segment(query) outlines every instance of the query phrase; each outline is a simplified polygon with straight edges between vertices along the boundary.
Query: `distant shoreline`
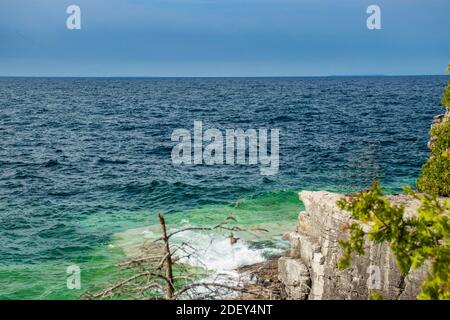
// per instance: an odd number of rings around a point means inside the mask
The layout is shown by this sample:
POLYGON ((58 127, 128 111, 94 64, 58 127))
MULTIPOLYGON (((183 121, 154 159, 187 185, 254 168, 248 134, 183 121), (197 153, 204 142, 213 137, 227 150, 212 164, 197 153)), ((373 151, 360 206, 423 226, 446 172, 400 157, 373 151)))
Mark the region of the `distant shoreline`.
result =
POLYGON ((317 79, 332 78, 330 79, 339 78, 392 78, 415 77, 419 78, 430 77, 435 77, 450 78, 450 75, 446 74, 425 74, 423 75, 335 75, 313 76, 44 76, 46 75, 38 76, 18 76, 0 75, 0 79, 128 79, 193 79, 317 79))

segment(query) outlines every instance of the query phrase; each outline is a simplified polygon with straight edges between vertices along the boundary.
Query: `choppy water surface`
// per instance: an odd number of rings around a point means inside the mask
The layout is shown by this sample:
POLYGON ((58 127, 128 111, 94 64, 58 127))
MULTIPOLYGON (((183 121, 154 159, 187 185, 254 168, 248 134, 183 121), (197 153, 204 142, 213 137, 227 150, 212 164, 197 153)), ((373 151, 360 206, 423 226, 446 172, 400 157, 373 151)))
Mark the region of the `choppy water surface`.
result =
MULTIPOLYGON (((438 101, 447 77, 351 77, 342 78, 156 79, 0 79, 0 244, 0 298, 73 298, 79 293, 65 289, 65 266, 76 263, 81 265, 86 283, 107 281, 112 262, 123 256, 123 247, 116 244, 134 232, 128 230, 155 224, 155 212, 164 212, 172 225, 214 223, 233 213, 243 225, 279 223, 294 220, 302 206, 295 193, 301 189, 355 190, 367 187, 375 176, 391 191, 398 191, 400 186, 414 183, 427 154, 427 135, 433 115, 442 111, 438 101), (171 132, 177 128, 193 129, 193 120, 202 120, 205 128, 280 128, 280 168, 277 176, 260 176, 259 166, 205 166, 173 167, 171 160, 171 132)), ((257 261, 266 247, 274 246, 278 235, 272 234, 253 249, 257 261)), ((247 260, 252 246, 246 246, 240 254, 247 260)), ((207 256, 214 265, 221 265, 216 256, 207 256)))

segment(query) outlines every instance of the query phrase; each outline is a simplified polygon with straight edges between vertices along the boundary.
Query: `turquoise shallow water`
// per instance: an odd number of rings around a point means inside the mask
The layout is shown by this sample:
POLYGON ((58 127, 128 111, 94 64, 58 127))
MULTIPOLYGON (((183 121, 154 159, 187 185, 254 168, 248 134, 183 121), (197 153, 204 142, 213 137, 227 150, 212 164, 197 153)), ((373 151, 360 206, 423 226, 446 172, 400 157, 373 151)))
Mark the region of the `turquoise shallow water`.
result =
MULTIPOLYGON (((440 95, 448 77, 352 77, 346 78, 147 79, 0 79, 0 286, 0 298, 76 298, 81 292, 66 289, 66 266, 77 263, 82 269, 82 291, 115 278, 114 263, 124 258, 131 246, 149 231, 138 229, 156 224, 156 212, 163 212, 171 226, 213 224, 230 215, 236 216, 240 224, 247 226, 261 225, 273 229, 269 235, 248 239, 248 246, 240 252, 254 253, 255 259, 260 259, 264 248, 281 248, 280 234, 293 223, 302 206, 296 195, 299 190, 324 189, 343 192, 366 188, 374 178, 379 178, 389 192, 398 192, 401 185, 413 185, 427 154, 427 134, 433 116, 441 111, 440 95), (169 138, 175 128, 192 129, 194 120, 202 120, 206 128, 280 128, 280 170, 276 176, 260 176, 259 166, 207 166, 173 167, 170 155, 174 143, 169 138)), ((207 256, 213 266, 221 265, 214 256, 207 256)))
MULTIPOLYGON (((77 222, 77 227, 82 229, 86 233, 90 232, 110 235, 106 241, 97 243, 85 250, 80 258, 54 259, 32 263, 1 264, 0 269, 0 276, 2 287, 0 297, 4 299, 76 299, 85 290, 94 290, 123 276, 114 265, 135 254, 139 246, 149 239, 154 239, 160 236, 160 230, 156 220, 156 212, 145 212, 106 214, 101 213, 89 216, 77 222), (66 286, 66 268, 74 263, 81 267, 82 290, 68 290, 66 286)), ((294 229, 294 222, 303 206, 298 199, 297 193, 292 191, 265 192, 256 196, 241 199, 229 204, 213 204, 172 213, 166 215, 168 225, 174 229, 181 226, 202 225, 213 226, 224 221, 225 217, 232 216, 238 221, 234 224, 242 228, 263 228, 269 232, 252 232, 234 233, 247 241, 245 247, 235 250, 237 255, 236 267, 242 264, 256 262, 265 255, 260 254, 264 248, 286 248, 281 238, 281 234, 294 229), (239 254, 253 255, 239 258, 239 254)), ((215 264, 229 261, 224 255, 223 243, 226 235, 218 233, 209 238, 204 238, 200 234, 181 234, 183 241, 188 241, 200 248, 213 241, 219 245, 206 253, 204 260, 214 260, 215 264)))

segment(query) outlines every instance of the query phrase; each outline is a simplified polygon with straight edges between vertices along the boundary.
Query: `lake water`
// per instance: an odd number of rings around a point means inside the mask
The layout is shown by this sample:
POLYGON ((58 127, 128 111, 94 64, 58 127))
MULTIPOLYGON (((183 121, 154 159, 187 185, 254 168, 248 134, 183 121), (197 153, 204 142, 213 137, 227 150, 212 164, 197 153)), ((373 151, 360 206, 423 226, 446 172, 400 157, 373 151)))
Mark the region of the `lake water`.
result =
MULTIPOLYGON (((130 248, 147 236, 157 232, 156 213, 163 212, 171 226, 209 224, 216 223, 233 214, 241 225, 269 227, 271 232, 263 237, 244 240, 231 253, 219 236, 210 251, 204 253, 204 259, 211 268, 230 270, 239 265, 260 261, 269 253, 284 248, 280 235, 292 228, 302 205, 297 196, 298 191, 323 189, 344 192, 365 188, 377 177, 388 192, 399 192, 402 185, 413 185, 427 156, 428 132, 433 116, 442 112, 440 97, 448 76, 418 77, 245 78, 101 79, 0 78, 0 298, 74 298, 95 284, 109 281, 115 269, 114 264, 124 258, 130 248), (193 131, 194 120, 201 120, 205 128, 234 129, 280 128, 280 167, 277 175, 262 176, 258 165, 173 166, 171 132, 179 127, 193 131), (66 289, 66 266, 78 264, 82 270, 82 291, 66 289)), ((185 238, 200 245, 206 241, 203 234, 189 233, 185 238)))

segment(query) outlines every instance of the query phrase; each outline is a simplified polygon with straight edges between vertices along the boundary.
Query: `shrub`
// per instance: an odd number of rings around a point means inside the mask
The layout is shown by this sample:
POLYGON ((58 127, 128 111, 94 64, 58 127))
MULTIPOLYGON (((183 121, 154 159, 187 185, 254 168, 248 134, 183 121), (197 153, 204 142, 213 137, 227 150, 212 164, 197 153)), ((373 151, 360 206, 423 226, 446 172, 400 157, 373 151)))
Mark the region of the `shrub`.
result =
MULTIPOLYGON (((339 242, 344 252, 337 266, 342 269, 349 266, 353 254, 364 254, 364 243, 366 238, 378 244, 386 243, 394 255, 400 270, 404 277, 412 269, 420 268, 427 260, 430 264, 429 274, 422 285, 422 291, 419 295, 418 299, 450 299, 450 221, 449 217, 450 207, 450 202, 444 202, 431 195, 417 194, 410 189, 405 189, 408 194, 421 202, 417 216, 409 217, 405 216, 404 206, 392 205, 383 195, 380 187, 377 183, 372 186, 371 191, 359 193, 351 197, 340 199, 337 203, 342 210, 349 211, 356 222, 349 225, 350 235, 348 240, 339 242), (371 227, 369 232, 364 232, 361 223, 367 223, 371 227)), ((375 292, 371 293, 372 298, 382 298, 375 292)))
MULTIPOLYGON (((449 80, 448 84, 445 89, 442 99, 442 103, 446 108, 450 108, 450 82, 449 80)), ((449 71, 450 73, 450 62, 448 65, 447 71, 449 71)))
MULTIPOLYGON (((442 97, 442 103, 447 109, 446 115, 441 118, 440 122, 434 123, 430 131, 430 135, 432 143, 430 156, 427 162, 423 165, 421 174, 417 182, 417 191, 430 193, 436 195, 448 197, 450 196, 450 80, 442 97)), ((450 63, 448 69, 450 72, 450 63)))

